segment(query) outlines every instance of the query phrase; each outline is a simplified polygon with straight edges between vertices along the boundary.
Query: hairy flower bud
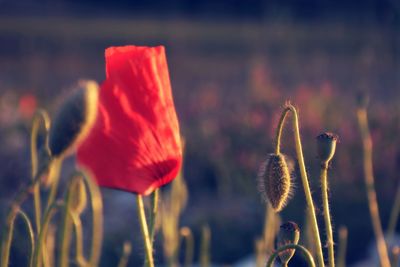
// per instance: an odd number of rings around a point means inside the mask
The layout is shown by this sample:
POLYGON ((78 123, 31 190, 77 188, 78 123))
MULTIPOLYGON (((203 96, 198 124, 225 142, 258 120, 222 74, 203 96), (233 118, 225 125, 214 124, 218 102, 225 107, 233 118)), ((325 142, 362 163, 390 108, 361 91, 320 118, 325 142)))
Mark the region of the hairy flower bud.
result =
POLYGON ((289 169, 284 155, 280 154, 271 154, 268 159, 261 166, 258 179, 259 185, 258 185, 260 190, 263 195, 264 199, 269 201, 273 209, 277 212, 281 211, 284 207, 290 197, 291 189, 291 179, 289 169))
MULTIPOLYGON (((293 244, 298 244, 298 243, 300 236, 300 230, 297 224, 294 222, 289 221, 281 225, 280 228, 277 238, 277 244, 278 248, 286 245, 293 244)), ((288 249, 279 253, 279 256, 284 266, 288 265, 287 264, 293 256, 295 252, 295 249, 288 249)))
POLYGON ((327 132, 326 132, 317 136, 317 148, 318 158, 322 161, 320 162, 326 163, 330 162, 333 157, 335 153, 338 136, 335 134, 327 132))
POLYGON ((78 143, 83 140, 93 125, 97 114, 98 90, 98 85, 92 81, 83 81, 79 83, 79 88, 71 94, 69 98, 64 102, 57 113, 50 129, 49 138, 49 147, 53 157, 58 157, 67 152, 78 143))

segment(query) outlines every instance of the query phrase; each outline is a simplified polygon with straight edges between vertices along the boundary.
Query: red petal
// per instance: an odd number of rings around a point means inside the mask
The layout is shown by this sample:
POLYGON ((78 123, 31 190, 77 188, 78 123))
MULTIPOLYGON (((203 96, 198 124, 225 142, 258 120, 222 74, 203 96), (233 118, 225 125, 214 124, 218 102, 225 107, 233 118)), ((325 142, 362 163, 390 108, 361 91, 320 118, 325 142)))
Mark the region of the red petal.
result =
POLYGON ((161 46, 153 48, 145 47, 127 46, 123 47, 111 47, 106 50, 106 81, 101 85, 99 114, 96 123, 88 137, 81 145, 78 150, 78 162, 89 169, 94 175, 101 186, 110 187, 145 195, 149 194, 155 189, 169 182, 177 176, 182 160, 182 153, 179 126, 174 106, 164 48, 161 46))

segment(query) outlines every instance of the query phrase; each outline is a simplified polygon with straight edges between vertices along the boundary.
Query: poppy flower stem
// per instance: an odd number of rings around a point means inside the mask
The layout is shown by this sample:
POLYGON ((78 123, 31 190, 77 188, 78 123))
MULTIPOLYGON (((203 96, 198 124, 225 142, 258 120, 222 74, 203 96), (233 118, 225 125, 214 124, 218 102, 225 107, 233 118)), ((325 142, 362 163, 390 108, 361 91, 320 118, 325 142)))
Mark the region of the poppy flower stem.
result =
POLYGON ((315 267, 314 259, 313 258, 310 252, 304 247, 300 245, 296 244, 288 244, 290 245, 286 245, 279 248, 271 255, 267 262, 266 267, 270 267, 274 266, 273 264, 276 257, 279 256, 279 253, 285 250, 290 249, 296 249, 302 252, 305 257, 306 260, 309 267, 315 267))
POLYGON ((140 224, 141 228, 142 235, 146 253, 146 258, 145 262, 147 267, 154 267, 154 263, 152 251, 152 244, 146 219, 145 211, 144 207, 143 198, 141 195, 137 195, 137 210, 140 224))
POLYGON ((325 266, 324 263, 322 248, 320 238, 319 230, 317 222, 315 210, 310 188, 304 160, 300 135, 298 115, 295 107, 288 103, 285 107, 280 118, 277 130, 276 138, 276 142, 275 153, 280 154, 280 138, 281 140, 283 126, 288 113, 291 112, 293 115, 292 121, 293 125, 296 152, 304 191, 308 209, 310 216, 313 240, 314 244, 315 244, 318 264, 321 267, 325 266))
POLYGON ((327 170, 328 172, 328 162, 324 162, 321 166, 320 178, 321 182, 321 186, 324 215, 324 218, 326 230, 328 253, 329 267, 334 267, 335 265, 334 249, 334 245, 332 229, 330 212, 329 208, 328 191, 327 170))

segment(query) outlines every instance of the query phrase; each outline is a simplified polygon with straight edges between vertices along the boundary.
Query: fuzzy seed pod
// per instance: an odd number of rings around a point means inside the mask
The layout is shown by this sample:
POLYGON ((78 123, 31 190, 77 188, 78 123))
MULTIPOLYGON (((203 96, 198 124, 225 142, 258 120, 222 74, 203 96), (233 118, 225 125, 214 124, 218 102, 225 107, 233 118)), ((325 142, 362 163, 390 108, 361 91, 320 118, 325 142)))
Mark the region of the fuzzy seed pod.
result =
POLYGON ((324 163, 329 163, 333 157, 335 153, 338 136, 335 134, 327 132, 318 135, 317 138, 317 146, 318 158, 324 163))
POLYGON ((280 154, 271 154, 266 162, 263 163, 260 169, 258 181, 260 190, 263 195, 264 199, 269 201, 271 205, 275 212, 278 212, 282 210, 290 197, 291 189, 291 183, 292 185, 289 169, 284 155, 280 154))
MULTIPOLYGON (((280 228, 277 238, 277 244, 278 248, 287 245, 292 244, 296 244, 297 246, 300 236, 300 230, 297 224, 294 222, 289 221, 281 225, 280 228)), ((288 265, 287 264, 293 256, 295 252, 295 249, 288 249, 279 253, 279 256, 284 266, 288 265)))
POLYGON ((57 157, 69 152, 76 144, 83 140, 90 130, 94 123, 97 115, 98 92, 99 92, 97 83, 93 81, 83 81, 79 83, 79 88, 70 95, 62 105, 57 113, 50 129, 49 138, 49 146, 52 156, 57 157))
POLYGON ((85 183, 83 179, 79 179, 74 182, 72 189, 71 209, 77 214, 79 215, 83 212, 87 205, 87 195, 86 190, 85 183))

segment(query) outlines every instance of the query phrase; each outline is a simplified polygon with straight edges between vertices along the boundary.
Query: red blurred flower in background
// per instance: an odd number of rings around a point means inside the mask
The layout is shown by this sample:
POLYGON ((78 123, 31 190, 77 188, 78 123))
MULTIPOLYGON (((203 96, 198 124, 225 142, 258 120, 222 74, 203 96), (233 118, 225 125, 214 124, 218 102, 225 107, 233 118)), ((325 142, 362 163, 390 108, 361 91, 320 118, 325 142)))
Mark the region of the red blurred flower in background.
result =
POLYGON ((99 101, 99 114, 95 124, 86 140, 79 146, 77 156, 78 164, 82 165, 91 171, 101 186, 119 189, 144 195, 148 195, 157 188, 171 181, 176 177, 182 162, 182 152, 179 127, 173 101, 164 47, 146 47, 126 46, 108 48, 105 53, 106 59, 106 79, 101 86, 99 101))

